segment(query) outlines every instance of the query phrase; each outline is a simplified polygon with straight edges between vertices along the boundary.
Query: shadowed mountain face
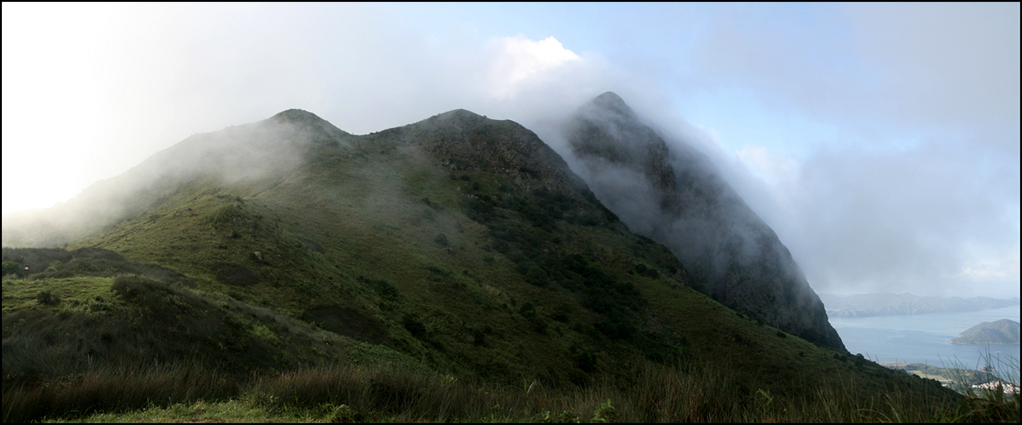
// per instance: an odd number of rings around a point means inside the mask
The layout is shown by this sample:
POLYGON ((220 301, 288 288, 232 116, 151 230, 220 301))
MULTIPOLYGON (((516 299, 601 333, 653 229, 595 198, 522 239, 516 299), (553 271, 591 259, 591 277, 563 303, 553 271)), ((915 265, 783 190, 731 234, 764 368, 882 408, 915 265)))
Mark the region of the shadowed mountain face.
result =
POLYGON ((620 97, 608 91, 581 107, 564 127, 565 137, 581 166, 577 172, 586 180, 598 199, 634 231, 665 245, 677 256, 693 276, 693 287, 732 308, 811 341, 844 350, 840 337, 828 322, 823 303, 810 287, 803 273, 774 232, 745 203, 722 177, 705 155, 683 142, 672 144, 670 149, 658 133, 642 123, 620 97))

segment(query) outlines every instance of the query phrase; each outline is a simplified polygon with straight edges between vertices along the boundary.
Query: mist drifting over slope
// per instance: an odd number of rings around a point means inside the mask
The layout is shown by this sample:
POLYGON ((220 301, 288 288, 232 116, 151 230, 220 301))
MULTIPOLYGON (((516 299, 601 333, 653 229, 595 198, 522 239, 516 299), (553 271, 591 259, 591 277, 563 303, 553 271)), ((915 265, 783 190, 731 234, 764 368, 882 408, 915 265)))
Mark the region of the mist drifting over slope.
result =
POLYGON ((693 275, 696 288, 729 307, 804 338, 844 350, 840 338, 828 322, 824 307, 787 249, 772 230, 753 212, 720 174, 707 156, 679 138, 668 143, 654 130, 643 123, 618 95, 608 91, 582 106, 575 115, 564 123, 562 130, 571 152, 565 152, 599 199, 634 231, 667 246, 693 275))
POLYGON ((62 245, 147 211, 168 197, 178 195, 179 190, 193 181, 204 180, 248 187, 252 195, 277 184, 303 163, 310 148, 318 143, 339 144, 351 136, 313 114, 299 110, 287 110, 261 122, 226 128, 219 132, 196 134, 167 149, 159 152, 119 176, 95 183, 68 202, 49 209, 3 215, 3 245, 21 247, 48 247, 62 245))
POLYGON ((259 120, 291 107, 312 111, 350 133, 363 134, 401 125, 456 107, 521 123, 559 151, 564 143, 544 127, 572 113, 579 105, 608 90, 616 92, 666 137, 681 137, 706 154, 737 193, 781 237, 817 290, 838 293, 889 291, 934 295, 1011 297, 1019 295, 1019 4, 433 4, 53 4, 3 3, 3 207, 5 213, 63 203, 90 184, 116 176, 192 134, 259 120))

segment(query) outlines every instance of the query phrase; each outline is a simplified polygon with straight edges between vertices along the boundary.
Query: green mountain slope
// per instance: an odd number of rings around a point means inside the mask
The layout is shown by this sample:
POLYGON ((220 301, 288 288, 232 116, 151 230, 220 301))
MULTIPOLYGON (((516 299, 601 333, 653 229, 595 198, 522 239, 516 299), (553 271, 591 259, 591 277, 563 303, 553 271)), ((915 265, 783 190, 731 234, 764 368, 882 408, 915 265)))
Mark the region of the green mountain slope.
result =
POLYGON ((306 161, 312 146, 328 145, 338 150, 351 149, 352 136, 311 114, 297 110, 288 110, 261 122, 231 127, 218 132, 196 134, 154 155, 142 163, 119 176, 95 183, 67 202, 50 209, 3 215, 2 246, 33 247, 49 247, 61 245, 85 237, 116 223, 145 213, 166 203, 186 185, 198 179, 205 179, 205 184, 226 184, 245 193, 253 193, 268 188, 306 161))
POLYGON ((951 340, 952 343, 969 345, 976 344, 1019 344, 1019 323, 1008 319, 1003 319, 992 322, 984 322, 970 328, 960 334, 960 336, 951 340))
POLYGON ((320 145, 314 159, 266 190, 210 185, 206 179, 187 185, 150 214, 127 221, 73 245, 98 247, 116 251, 135 261, 157 263, 192 277, 203 287, 319 324, 325 329, 368 342, 385 344, 459 372, 512 381, 517 375, 538 376, 552 383, 585 382, 585 374, 618 364, 617 356, 666 358, 682 352, 679 337, 652 332, 645 313, 648 308, 636 285, 683 288, 684 268, 662 247, 628 232, 569 171, 565 163, 529 131, 513 123, 487 120, 466 111, 453 111, 416 124, 358 138, 355 151, 320 145))
MULTIPOLYGON (((742 379, 737 391, 752 396, 759 388, 778 394, 800 394, 815 385, 855 375, 864 389, 914 388, 925 394, 941 392, 934 386, 774 328, 732 310, 691 288, 697 284, 668 248, 633 233, 597 200, 586 184, 535 134, 514 122, 491 120, 464 110, 450 111, 413 124, 362 136, 349 135, 308 112, 291 110, 259 123, 190 138, 113 180, 135 184, 117 195, 127 205, 115 223, 70 244, 68 250, 5 249, 4 260, 16 266, 32 261, 32 276, 4 283, 4 376, 21 366, 6 359, 30 357, 48 343, 68 348, 48 353, 50 363, 80 358, 84 351, 91 362, 143 361, 146 357, 120 358, 114 350, 87 350, 140 332, 135 345, 145 354, 164 346, 156 361, 193 361, 245 371, 289 368, 326 362, 423 365, 470 382, 511 385, 534 381, 553 389, 607 382, 630 382, 648 364, 733 370, 742 379), (33 343, 7 343, 44 329, 84 329, 73 337, 33 343), (121 323, 113 336, 106 337, 99 323, 121 323), (51 285, 60 301, 38 294, 51 285), (36 326, 19 318, 42 317, 36 326), (107 311, 95 303, 120 306, 107 311), (187 170, 169 164, 191 164, 187 170), (184 334, 185 343, 171 343, 184 334)), ((96 189, 85 195, 114 202, 96 189)))

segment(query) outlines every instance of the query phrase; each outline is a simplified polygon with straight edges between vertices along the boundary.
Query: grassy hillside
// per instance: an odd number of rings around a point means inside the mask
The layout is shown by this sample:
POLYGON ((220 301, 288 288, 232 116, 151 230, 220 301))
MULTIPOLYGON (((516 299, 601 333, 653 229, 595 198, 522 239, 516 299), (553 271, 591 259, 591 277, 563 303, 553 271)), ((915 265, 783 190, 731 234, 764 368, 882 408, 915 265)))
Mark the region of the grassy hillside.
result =
MULTIPOLYGON (((61 250, 4 249, 4 262, 31 263, 32 275, 3 280, 3 361, 5 421, 132 409, 215 403, 218 409, 264 409, 275 420, 339 418, 415 420, 490 420, 595 419, 616 413, 632 420, 825 420, 819 398, 842 404, 829 418, 872 419, 854 412, 892 396, 898 410, 929 421, 953 410, 961 398, 937 384, 811 343, 741 315, 691 289, 685 267, 663 246, 629 232, 534 134, 512 122, 488 120, 465 111, 452 111, 412 125, 363 136, 343 136, 345 144, 318 138, 295 168, 233 183, 211 175, 195 175, 153 207, 61 250), (111 383, 134 397, 102 398, 111 383)), ((323 125, 303 114, 305 124, 323 125)))
MULTIPOLYGON (((601 379, 591 385, 554 387, 529 378, 510 386, 464 380, 458 375, 435 373, 414 360, 379 345, 364 344, 231 299, 188 288, 188 281, 168 284, 151 277, 181 278, 158 267, 128 262, 107 251, 85 249, 72 252, 73 260, 58 264, 35 279, 4 280, 4 419, 10 421, 88 413, 91 421, 239 420, 316 421, 462 420, 477 421, 593 421, 610 418, 631 421, 878 420, 900 415, 917 420, 953 420, 957 401, 922 379, 895 376, 881 381, 859 371, 869 368, 863 359, 843 359, 854 367, 833 369, 832 380, 806 385, 802 391, 783 393, 753 386, 755 376, 726 362, 694 361, 668 366, 644 359, 622 368, 623 379, 601 379)), ((7 250, 8 259, 23 254, 21 250, 7 250)))
POLYGON ((972 327, 965 331, 958 337, 951 340, 952 343, 959 344, 1019 344, 1019 323, 1008 319, 1002 319, 992 322, 984 322, 972 327))

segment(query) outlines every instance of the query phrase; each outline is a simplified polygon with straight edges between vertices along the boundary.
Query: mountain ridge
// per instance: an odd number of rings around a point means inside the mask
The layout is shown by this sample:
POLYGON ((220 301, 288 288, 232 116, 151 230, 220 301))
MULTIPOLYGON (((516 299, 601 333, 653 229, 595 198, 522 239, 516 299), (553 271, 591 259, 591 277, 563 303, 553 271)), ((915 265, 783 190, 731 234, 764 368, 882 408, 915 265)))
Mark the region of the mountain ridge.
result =
POLYGON ((666 245, 694 275, 697 289, 724 304, 807 339, 844 350, 840 337, 829 323, 822 302, 809 285, 803 273, 773 230, 760 219, 723 178, 705 155, 682 141, 675 141, 669 150, 664 139, 653 129, 642 123, 621 98, 608 91, 582 106, 562 129, 572 152, 582 164, 580 172, 601 201, 636 232, 666 245))
MULTIPOLYGON (((404 380, 406 365, 446 384, 518 388, 525 382, 552 391, 600 391, 608 384, 626 393, 640 377, 667 371, 667 380, 709 370, 725 371, 726 380, 692 384, 709 391, 726 391, 730 400, 751 400, 763 393, 801 397, 810 388, 839 388, 849 376, 869 395, 894 383, 912 389, 912 397, 941 393, 940 386, 894 373, 859 356, 806 340, 730 308, 693 289, 701 284, 669 248, 635 232, 600 201, 582 177, 532 131, 512 121, 491 119, 456 109, 414 123, 360 136, 350 135, 308 113, 290 110, 271 119, 186 139, 153 159, 119 181, 137 179, 121 199, 129 208, 84 237, 61 235, 71 241, 65 248, 4 249, 4 389, 20 385, 33 392, 36 384, 124 366, 143 371, 161 365, 236 374, 316 373, 330 361, 350 368, 371 365, 404 380), (150 179, 171 175, 154 194, 150 179), (263 165, 240 176, 229 175, 232 169, 263 165), (179 335, 190 335, 187 345, 173 345, 179 335)), ((49 413, 21 412, 20 419, 49 413)))
MULTIPOLYGON (((325 324, 340 335, 371 342, 382 342, 399 351, 450 366, 452 351, 436 350, 437 346, 456 346, 467 354, 494 344, 490 338, 549 338, 541 332, 563 332, 566 346, 546 349, 547 361, 512 346, 503 346, 501 355, 481 354, 458 369, 491 377, 532 370, 522 364, 550 365, 543 375, 552 382, 577 381, 627 356, 715 358, 729 350, 754 350, 757 321, 746 312, 732 312, 684 291, 701 285, 675 255, 648 238, 633 234, 615 213, 605 207, 579 175, 532 131, 509 120, 492 120, 459 108, 411 124, 354 137, 305 111, 289 110, 271 117, 272 122, 312 126, 299 132, 273 130, 268 134, 301 135, 282 144, 295 147, 301 161, 248 180, 227 180, 204 174, 183 179, 179 189, 161 199, 158 206, 70 246, 111 249, 131 261, 157 264, 191 278, 199 287, 249 302, 257 302, 293 318, 325 324), (442 304, 461 291, 473 303, 510 314, 510 323, 479 318, 479 306, 454 314, 424 306, 442 304), (691 311, 712 307, 702 318, 687 317, 673 303, 682 302, 691 311), (729 342, 695 346, 691 344, 723 333, 729 342), (463 346, 465 333, 486 344, 463 346), (347 319, 358 326, 338 325, 347 319), (716 325, 693 324, 706 319, 716 325)), ((241 126, 195 140, 233 140, 253 127, 241 126)), ((775 356, 759 354, 753 364, 773 364, 775 356)), ((260 141, 281 137, 259 135, 260 141)), ((801 345, 803 353, 816 351, 801 345)))
POLYGON ((260 300, 294 318, 321 323, 333 332, 362 341, 380 343, 429 361, 482 377, 507 380, 516 373, 538 374, 551 383, 586 380, 585 375, 635 355, 665 358, 681 352, 678 338, 648 330, 636 279, 672 280, 685 279, 684 268, 668 253, 635 237, 600 204, 562 159, 532 132, 511 121, 490 120, 465 110, 455 110, 411 124, 349 139, 351 143, 312 143, 318 132, 291 144, 305 148, 300 165, 264 175, 253 183, 209 186, 209 178, 190 180, 158 207, 71 246, 111 249, 133 261, 157 263, 196 279, 197 284, 245 300, 260 300), (564 333, 564 344, 535 359, 540 344, 554 328, 564 333), (610 239, 595 246, 589 242, 590 234, 610 239), (483 308, 502 313, 482 321, 483 308), (569 352, 592 348, 591 358, 569 352), (642 264, 645 276, 628 272, 642 264), (552 319, 564 316, 574 329, 552 319), (513 345, 516 338, 531 349, 513 345), (454 361, 473 352, 472 358, 454 361))
POLYGON ((947 298, 931 296, 919 296, 908 293, 879 293, 842 296, 830 294, 820 294, 821 298, 828 307, 828 314, 835 317, 865 317, 895 315, 904 315, 976 311, 1018 305, 1019 301, 1018 297, 1010 299, 1001 299, 986 297, 972 297, 968 298, 954 297, 947 298))
POLYGON ((354 137, 312 113, 297 109, 290 109, 258 122, 225 128, 221 131, 195 134, 174 145, 160 151, 120 175, 91 184, 79 194, 54 208, 3 215, 3 246, 60 246, 110 225, 134 216, 159 203, 180 187, 198 177, 264 187, 280 179, 300 164, 311 148, 324 144, 348 151, 354 137))

